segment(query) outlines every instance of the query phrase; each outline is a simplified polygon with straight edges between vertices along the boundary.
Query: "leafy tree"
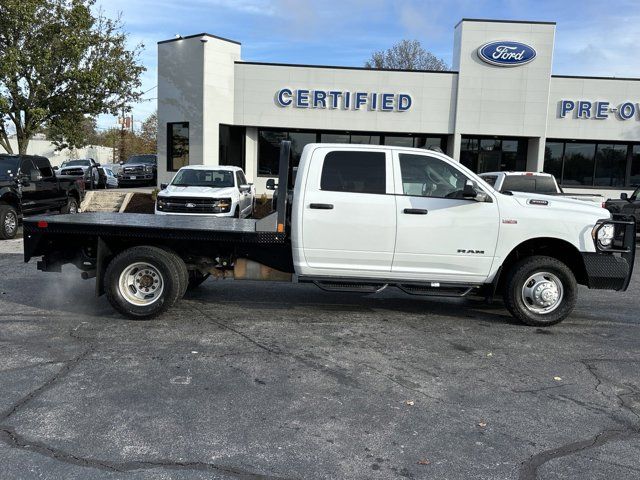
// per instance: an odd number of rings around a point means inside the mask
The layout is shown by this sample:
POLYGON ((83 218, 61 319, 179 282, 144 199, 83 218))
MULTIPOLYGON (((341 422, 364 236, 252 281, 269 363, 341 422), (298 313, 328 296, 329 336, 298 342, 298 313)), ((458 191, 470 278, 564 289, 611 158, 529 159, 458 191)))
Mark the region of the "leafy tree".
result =
POLYGON ((96 0, 1 0, 0 6, 0 144, 8 153, 13 153, 7 137, 12 130, 16 134, 19 153, 26 153, 30 137, 44 126, 60 141, 71 147, 80 147, 87 141, 83 132, 86 116, 94 117, 101 113, 119 114, 123 106, 140 98, 140 75, 145 69, 139 62, 140 45, 131 50, 126 47, 127 35, 123 32, 120 17, 114 20, 105 17, 101 11, 94 14, 92 10, 96 0))
POLYGON ((423 48, 421 44, 418 40, 402 40, 386 50, 374 52, 369 60, 365 62, 365 68, 390 69, 419 70, 436 70, 441 71, 448 70, 448 65, 442 60, 423 48))
POLYGON ((157 132, 158 128, 157 119, 157 111, 155 111, 143 122, 141 130, 140 135, 146 146, 147 152, 144 153, 156 153, 157 147, 157 132))

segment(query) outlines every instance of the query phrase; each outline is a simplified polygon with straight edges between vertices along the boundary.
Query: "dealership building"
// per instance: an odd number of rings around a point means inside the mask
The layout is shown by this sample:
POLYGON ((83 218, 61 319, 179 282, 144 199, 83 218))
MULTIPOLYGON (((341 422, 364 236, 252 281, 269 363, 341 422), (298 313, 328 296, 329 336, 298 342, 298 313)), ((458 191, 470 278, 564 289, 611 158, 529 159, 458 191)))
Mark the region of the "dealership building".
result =
POLYGON ((568 191, 599 191, 610 198, 640 183, 640 79, 552 75, 552 63, 556 25, 552 22, 535 22, 462 19, 454 28, 452 71, 415 71, 381 70, 350 67, 269 63, 242 61, 241 43, 204 33, 158 42, 158 127, 159 181, 167 182, 182 165, 241 165, 259 193, 264 192, 267 179, 277 176, 279 142, 286 139, 292 142, 294 161, 298 161, 304 145, 314 142, 388 145, 440 149, 476 172, 507 170, 550 171, 568 191))

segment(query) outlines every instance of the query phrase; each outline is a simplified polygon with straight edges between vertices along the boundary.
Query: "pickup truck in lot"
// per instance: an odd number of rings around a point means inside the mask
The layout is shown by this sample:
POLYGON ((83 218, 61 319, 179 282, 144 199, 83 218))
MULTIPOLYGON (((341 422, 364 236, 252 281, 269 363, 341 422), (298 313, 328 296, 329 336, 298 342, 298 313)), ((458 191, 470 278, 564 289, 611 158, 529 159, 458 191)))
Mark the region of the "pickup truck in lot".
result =
MULTIPOLYGON (((620 195, 620 199, 608 199, 605 204, 605 208, 614 214, 621 214, 633 217, 636 222, 636 226, 640 229, 640 187, 637 187, 634 192, 630 195, 623 193, 620 195)), ((639 229, 637 233, 640 233, 639 229)))
POLYGON ((480 177, 488 183, 496 190, 503 193, 516 191, 519 192, 538 193, 548 195, 557 196, 594 203, 599 206, 604 207, 605 198, 598 194, 570 193, 565 193, 558 184, 555 178, 552 174, 540 172, 526 172, 503 171, 499 172, 489 172, 480 174, 480 177))
POLYGON ((0 155, 0 239, 7 239, 14 238, 17 232, 19 219, 24 216, 53 211, 64 213, 77 213, 84 194, 84 185, 81 180, 58 178, 49 161, 46 157, 26 155, 0 155))
POLYGON ((281 143, 278 188, 276 211, 262 220, 247 219, 95 213, 79 215, 43 216, 25 221, 24 251, 25 261, 39 256, 38 269, 58 272, 63 264, 72 263, 82 270, 83 278, 96 278, 96 294, 105 294, 114 308, 129 318, 144 319, 160 314, 209 275, 255 280, 310 282, 325 290, 376 293, 391 285, 413 295, 483 296, 489 300, 499 293, 513 316, 529 325, 550 326, 569 316, 578 298, 577 284, 599 289, 626 290, 631 279, 635 252, 635 222, 585 202, 526 193, 500 194, 478 176, 444 154, 420 149, 360 145, 310 144, 304 148, 291 191, 290 142, 281 143))

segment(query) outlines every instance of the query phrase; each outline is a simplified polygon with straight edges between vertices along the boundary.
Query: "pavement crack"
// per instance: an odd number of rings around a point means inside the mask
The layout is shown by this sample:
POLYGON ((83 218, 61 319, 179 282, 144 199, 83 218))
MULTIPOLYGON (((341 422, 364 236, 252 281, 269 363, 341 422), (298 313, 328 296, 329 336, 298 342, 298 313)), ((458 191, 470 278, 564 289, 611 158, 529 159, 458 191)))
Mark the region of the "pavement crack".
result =
MULTIPOLYGON (((622 429, 608 429, 601 431, 589 439, 576 441, 535 454, 521 464, 519 475, 519 480, 536 480, 539 467, 552 460, 583 452, 590 449, 599 447, 613 441, 618 441, 640 436, 640 423, 632 424, 616 420, 624 425, 622 429)), ((622 393, 616 393, 615 389, 617 385, 600 374, 595 364, 599 362, 622 362, 628 360, 602 359, 581 359, 580 362, 595 380, 594 390, 609 402, 614 400, 622 410, 634 416, 640 421, 640 417, 625 397, 637 393, 626 384, 622 393), (613 383, 611 396, 601 389, 606 382, 613 383)))
POLYGON ((9 427, 0 427, 0 439, 11 447, 34 452, 65 463, 82 467, 114 472, 124 473, 141 470, 161 469, 178 470, 213 471, 227 474, 241 480, 286 480, 282 477, 262 474, 231 466, 204 462, 175 461, 166 459, 119 462, 108 461, 80 456, 48 445, 42 442, 28 440, 9 427))
POLYGON ((537 477, 537 471, 542 465, 552 460, 568 456, 601 446, 613 441, 625 440, 640 435, 639 432, 632 430, 603 430, 589 439, 573 442, 554 448, 537 453, 521 464, 518 480, 535 480, 537 477))

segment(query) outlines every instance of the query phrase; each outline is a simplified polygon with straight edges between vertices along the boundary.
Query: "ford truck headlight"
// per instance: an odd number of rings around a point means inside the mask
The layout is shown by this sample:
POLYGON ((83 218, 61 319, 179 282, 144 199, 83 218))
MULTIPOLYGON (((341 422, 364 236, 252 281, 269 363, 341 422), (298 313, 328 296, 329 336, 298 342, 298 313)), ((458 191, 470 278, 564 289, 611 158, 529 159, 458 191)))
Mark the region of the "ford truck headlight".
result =
POLYGON ((595 239, 600 247, 605 248, 610 247, 613 241, 615 234, 615 228, 613 224, 606 224, 597 228, 597 237, 595 239))
POLYGON ((161 210, 165 207, 167 202, 166 201, 164 198, 158 196, 157 199, 157 207, 160 211, 161 210))
POLYGON ((148 172, 149 173, 153 171, 153 170, 152 166, 145 166, 144 168, 145 172, 148 172))

